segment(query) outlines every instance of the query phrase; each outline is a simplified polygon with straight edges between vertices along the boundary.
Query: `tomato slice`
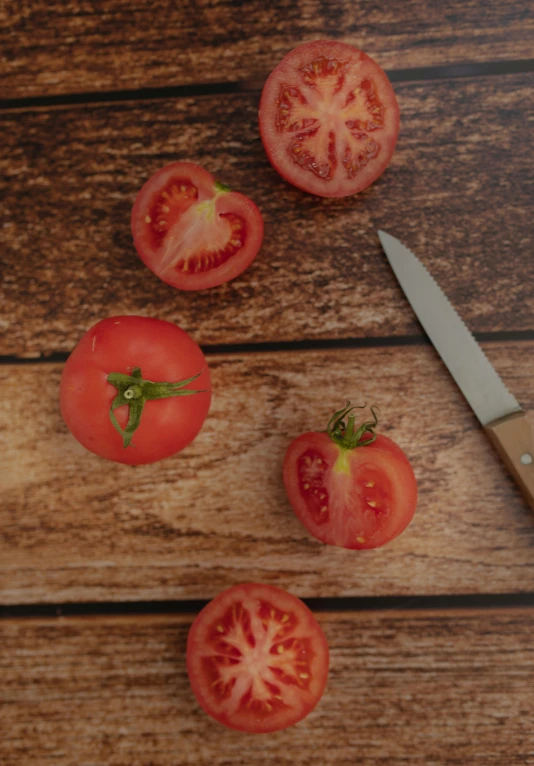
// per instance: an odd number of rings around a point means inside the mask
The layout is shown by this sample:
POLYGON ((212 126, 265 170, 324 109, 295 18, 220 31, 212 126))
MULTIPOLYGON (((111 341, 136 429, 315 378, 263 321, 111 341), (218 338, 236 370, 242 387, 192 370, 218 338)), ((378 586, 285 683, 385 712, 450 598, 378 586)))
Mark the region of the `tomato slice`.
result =
POLYGON ((206 170, 191 162, 176 162, 161 169, 153 175, 140 191, 133 206, 131 224, 135 247, 143 262, 161 279, 174 287, 184 290, 197 290, 216 286, 233 279, 249 266, 259 251, 263 236, 263 220, 257 207, 249 198, 217 183, 206 170))
POLYGON ((363 424, 357 432, 354 428, 355 415, 349 401, 346 408, 333 415, 326 432, 308 432, 298 437, 290 444, 284 460, 283 477, 288 497, 297 516, 312 535, 325 543, 351 549, 364 549, 380 547, 398 536, 412 520, 417 505, 417 483, 411 466, 405 454, 397 444, 386 436, 373 434, 376 421, 363 424))
POLYGON ((217 596, 198 614, 190 630, 187 647, 187 666, 192 689, 199 703, 207 714, 228 727, 247 732, 271 732, 291 726, 304 718, 315 706, 321 697, 327 681, 329 656, 327 641, 312 613, 298 598, 274 586, 259 584, 244 584, 232 587, 217 596))
POLYGON ((335 41, 314 41, 295 48, 275 68, 265 83, 260 104, 259 119, 261 137, 270 162, 285 179, 297 187, 312 194, 328 197, 347 196, 363 190, 379 177, 391 161, 399 129, 399 110, 393 89, 384 71, 365 53, 350 45, 335 41))

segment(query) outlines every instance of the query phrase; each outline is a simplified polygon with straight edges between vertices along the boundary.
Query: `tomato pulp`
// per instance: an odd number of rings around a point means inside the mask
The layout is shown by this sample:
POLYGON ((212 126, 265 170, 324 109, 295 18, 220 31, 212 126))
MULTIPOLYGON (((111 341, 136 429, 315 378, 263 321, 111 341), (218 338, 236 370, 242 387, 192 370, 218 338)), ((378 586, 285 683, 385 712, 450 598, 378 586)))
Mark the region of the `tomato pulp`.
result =
POLYGON ((310 610, 296 597, 277 587, 260 584, 244 584, 232 587, 217 596, 199 613, 190 629, 187 647, 187 666, 192 689, 199 703, 207 714, 228 727, 247 732, 271 732, 291 726, 305 717, 315 706, 322 695, 327 681, 329 654, 325 636, 310 610))
POLYGON ((198 434, 208 413, 211 395, 209 370, 202 351, 187 333, 172 323, 156 319, 134 316, 117 316, 100 321, 82 337, 65 364, 60 385, 60 403, 62 415, 73 436, 91 452, 117 462, 129 464, 151 463, 174 454, 185 448, 198 434))
POLYGON ((131 224, 135 247, 143 262, 161 279, 174 287, 184 290, 198 290, 219 285, 232 279, 244 271, 253 261, 261 246, 264 226, 260 212, 251 199, 216 182, 206 170, 191 162, 176 162, 161 169, 152 176, 141 189, 133 206, 131 224))
POLYGON ((291 443, 284 459, 283 474, 284 484, 291 504, 297 516, 312 535, 325 543, 351 549, 364 549, 380 547, 398 536, 412 520, 417 505, 417 486, 414 474, 407 457, 398 445, 386 436, 373 434, 376 422, 364 423, 358 430, 354 430, 354 416, 349 402, 347 407, 334 415, 326 432, 310 432, 302 434, 291 443))
POLYGON ((301 45, 290 52, 271 73, 264 87, 259 108, 259 122, 262 141, 271 164, 288 181, 297 187, 312 194, 328 197, 341 197, 356 193, 366 188, 380 176, 391 160, 399 131, 399 110, 393 89, 384 71, 368 55, 350 45, 335 41, 315 41, 301 45))

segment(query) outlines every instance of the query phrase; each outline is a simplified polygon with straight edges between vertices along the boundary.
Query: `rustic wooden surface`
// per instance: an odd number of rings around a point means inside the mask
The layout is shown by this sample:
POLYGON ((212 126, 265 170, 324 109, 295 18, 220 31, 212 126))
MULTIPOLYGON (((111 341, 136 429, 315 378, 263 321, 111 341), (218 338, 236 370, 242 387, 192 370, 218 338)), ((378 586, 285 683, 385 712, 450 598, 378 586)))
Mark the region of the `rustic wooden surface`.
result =
POLYGON ((0 322, 0 602, 0 766, 186 766, 290 766, 534 766, 533 713, 534 519, 450 377, 423 335, 378 246, 378 227, 396 235, 422 257, 473 330, 482 335, 487 355, 526 410, 534 410, 534 319, 531 164, 534 18, 522 0, 411 0, 400 3, 307 0, 163 2, 17 0, 0 7, 1 247, 0 322), (214 389, 213 409, 199 437, 183 454, 155 465, 132 468, 103 462, 76 444, 61 420, 57 397, 62 361, 91 323, 114 313, 137 313, 175 320, 207 348, 214 389), (391 73, 402 114, 401 136, 392 164, 383 177, 361 196, 342 200, 315 199, 287 185, 268 164, 256 128, 259 93, 266 75, 287 51, 305 40, 331 36, 361 46, 391 73), (183 652, 194 599, 207 599, 227 585, 248 580, 271 582, 313 601, 331 646, 332 664, 328 689, 317 710, 297 727, 268 737, 247 737, 211 724, 195 703, 186 680, 183 652), (407 451, 419 480, 420 500, 414 521, 400 538, 379 551, 360 553, 326 547, 311 538, 293 515, 281 484, 281 461, 290 439, 305 429, 322 429, 332 410, 348 398, 380 404, 383 429, 407 451), (265 244, 252 267, 229 285, 185 296, 157 280, 136 258, 128 223, 135 192, 153 171, 176 158, 194 160, 257 201, 266 221, 265 244), (509 603, 512 598, 529 607, 489 609, 487 603, 509 603), (468 601, 478 609, 441 608, 468 601))
POLYGON ((435 0, 412 0, 400 3, 371 3, 361 0, 326 3, 315 0, 282 0, 278 2, 215 0, 175 2, 159 0, 134 6, 125 0, 99 0, 89 3, 77 0, 66 3, 37 0, 8 3, 0 17, 3 27, 2 98, 12 98, 62 93, 154 87, 263 78, 293 46, 308 40, 343 35, 344 41, 371 51, 384 68, 409 68, 469 61, 490 61, 532 57, 533 22, 526 3, 517 0, 485 2, 483 8, 477 0, 450 0, 446 4, 435 0))
POLYGON ((4 132, 7 143, 3 161, 6 216, 2 233, 7 271, 1 297, 3 312, 0 354, 33 355, 70 351, 84 331, 103 316, 115 313, 143 313, 177 322, 203 344, 231 343, 415 334, 421 331, 380 248, 376 232, 381 227, 400 238, 424 260, 475 332, 523 330, 534 328, 534 260, 531 256, 534 204, 530 182, 531 122, 518 117, 531 101, 533 75, 522 75, 397 85, 404 128, 391 166, 381 179, 356 199, 328 200, 311 197, 286 184, 269 165, 257 133, 257 94, 158 101, 4 113, 4 132), (158 280, 139 260, 133 247, 129 221, 132 203, 140 186, 157 168, 176 159, 195 160, 257 201, 265 220, 265 243, 251 268, 231 283, 201 293, 182 293, 158 280))
POLYGON ((534 763, 534 695, 532 691, 534 609, 474 611, 318 614, 331 649, 331 669, 327 689, 315 712, 294 728, 268 736, 248 736, 209 722, 191 694, 183 656, 191 617, 165 616, 105 617, 89 619, 15 620, 0 625, 0 670, 5 690, 0 758, 1 766, 24 765, 85 766, 104 763, 116 766, 179 766, 193 763, 197 766, 249 766, 256 763, 268 766, 354 766, 400 766, 419 764, 426 766, 526 766, 534 763))
MULTIPOLYGON (((1 599, 6 603, 152 599, 209 598, 228 585, 250 580, 277 583, 303 596, 375 595, 518 592, 534 590, 534 519, 431 346, 252 354, 209 357, 214 395, 211 413, 199 437, 183 454, 154 465, 134 468, 111 463, 86 452, 69 434, 58 411, 57 392, 61 366, 33 364, 0 368, 0 386, 4 394, 4 467, 8 478, 0 520, 4 541, 0 548, 1 599), (405 449, 414 466, 420 489, 419 509, 407 532, 379 551, 355 552, 322 545, 307 533, 290 509, 281 480, 282 459, 291 439, 303 431, 325 428, 329 417, 348 398, 381 406, 383 429, 405 449)), ((534 342, 488 344, 486 353, 525 407, 534 409, 534 342)))

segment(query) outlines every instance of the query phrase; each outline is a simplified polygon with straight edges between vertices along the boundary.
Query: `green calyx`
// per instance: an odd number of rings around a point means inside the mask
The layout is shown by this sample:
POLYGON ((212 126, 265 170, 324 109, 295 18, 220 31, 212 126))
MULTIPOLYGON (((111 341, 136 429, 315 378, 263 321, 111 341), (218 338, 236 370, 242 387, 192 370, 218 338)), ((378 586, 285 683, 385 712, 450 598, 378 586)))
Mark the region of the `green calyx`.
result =
POLYGON ((352 449, 371 444, 377 438, 374 430, 378 423, 375 406, 370 408, 373 417, 373 421, 365 421, 356 427, 356 416, 352 411, 356 409, 365 409, 367 405, 356 407, 352 407, 349 400, 344 408, 334 413, 329 422, 326 431, 332 440, 337 444, 344 449, 352 449))
POLYGON ((190 378, 176 382, 154 382, 143 379, 140 367, 135 367, 130 375, 119 373, 110 373, 106 380, 117 389, 117 394, 112 402, 109 414, 111 422, 123 439, 123 447, 134 446, 131 442, 134 433, 139 426, 145 402, 172 397, 192 395, 206 391, 183 388, 201 375, 201 371, 190 378), (121 428, 114 413, 116 409, 125 405, 129 407, 129 418, 125 429, 121 428))
POLYGON ((214 184, 215 190, 216 188, 217 193, 226 193, 230 191, 231 191, 231 187, 228 186, 218 181, 215 181, 214 184))

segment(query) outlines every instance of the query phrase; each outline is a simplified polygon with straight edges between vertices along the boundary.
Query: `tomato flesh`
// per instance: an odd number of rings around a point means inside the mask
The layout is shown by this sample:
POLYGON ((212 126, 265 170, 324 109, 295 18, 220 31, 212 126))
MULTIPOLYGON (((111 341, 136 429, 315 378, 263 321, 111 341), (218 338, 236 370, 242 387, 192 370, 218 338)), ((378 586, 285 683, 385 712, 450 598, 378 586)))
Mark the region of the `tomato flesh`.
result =
POLYGON ((260 105, 260 130, 265 149, 272 164, 286 180, 305 191, 322 196, 345 196, 360 191, 376 180, 388 165, 394 150, 399 127, 398 105, 393 90, 385 73, 368 55, 350 45, 331 41, 317 41, 302 45, 290 52, 273 71, 265 84, 260 105))
POLYGON ((215 286, 235 277, 248 267, 260 248, 263 235, 263 221, 258 209, 250 199, 215 182, 209 173, 192 163, 178 162, 159 170, 142 188, 136 200, 132 213, 132 230, 137 251, 146 265, 164 281, 180 289, 193 290, 215 286))
POLYGON ((228 589, 213 600, 197 617, 190 630, 187 652, 188 670, 193 690, 200 704, 207 713, 230 728, 252 732, 267 732, 285 728, 299 721, 309 713, 323 693, 328 673, 328 647, 323 633, 312 614, 299 599, 276 587, 256 584, 245 584, 228 589))
POLYGON ((152 236, 152 240, 155 247, 161 247, 169 230, 173 228, 180 218, 198 199, 198 188, 186 178, 173 178, 159 193, 154 199, 144 221, 149 225, 152 236))
POLYGON ((284 483, 292 506, 299 519, 316 538, 326 543, 352 549, 378 548, 395 538, 408 526, 414 515, 417 501, 417 485, 410 463, 401 449, 388 437, 379 434, 372 444, 347 450, 335 443, 327 434, 314 432, 301 435, 289 446, 284 462, 284 483))

